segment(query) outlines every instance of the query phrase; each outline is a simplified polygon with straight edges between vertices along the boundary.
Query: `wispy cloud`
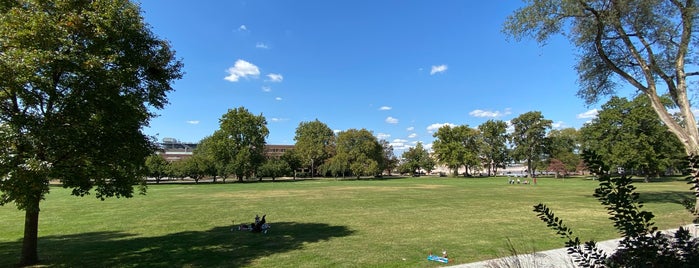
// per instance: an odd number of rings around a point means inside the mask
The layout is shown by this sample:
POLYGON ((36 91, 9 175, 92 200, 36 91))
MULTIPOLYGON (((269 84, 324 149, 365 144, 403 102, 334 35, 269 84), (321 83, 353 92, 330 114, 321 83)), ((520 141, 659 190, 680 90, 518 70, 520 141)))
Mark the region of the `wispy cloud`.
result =
POLYGON ((381 140, 385 140, 391 137, 391 135, 390 134, 382 133, 378 133, 376 136, 377 139, 381 140))
POLYGON ((434 75, 435 74, 444 72, 448 69, 447 65, 441 64, 443 65, 433 66, 431 68, 430 75, 434 75))
POLYGON ((489 111, 477 109, 470 112, 469 111, 469 115, 476 117, 480 117, 495 118, 500 117, 511 114, 511 108, 507 108, 503 111, 489 111))
POLYGON ((276 101, 280 101, 283 99, 280 97, 276 97, 275 99, 276 101))
POLYGON ((280 74, 271 73, 267 75, 267 76, 271 82, 279 82, 283 81, 283 76, 280 74))
POLYGON ((247 31, 247 26, 245 25, 240 25, 238 29, 240 31, 247 31))
POLYGON ((276 122, 274 123, 279 122, 288 121, 288 119, 284 118, 280 118, 272 117, 274 118, 270 118, 271 123, 272 122, 276 122))
POLYGON ((382 106, 378 109, 382 111, 387 111, 392 109, 392 107, 388 106, 382 106))
POLYGON ((417 137, 417 134, 416 133, 412 133, 408 135, 408 138, 412 138, 410 139, 415 138, 417 137))
POLYGON ((386 124, 387 123, 392 124, 396 124, 400 121, 398 119, 390 116, 385 119, 386 124))
POLYGON ((200 121, 198 120, 190 120, 188 121, 185 122, 189 124, 196 125, 200 123, 200 121))
POLYGON ((577 118, 580 119, 589 119, 596 118, 599 112, 599 110, 595 109, 593 109, 577 115, 577 118))
POLYGON ((271 90, 271 87, 267 86, 262 86, 261 88, 263 92, 271 92, 272 88, 271 90))
POLYGON ((413 127, 410 127, 406 128, 406 131, 414 131, 415 128, 413 127))
POLYGON ((562 129, 567 127, 567 126, 563 121, 560 121, 552 123, 552 128, 555 129, 562 129))
POLYGON ((395 139, 389 143, 394 149, 395 150, 406 150, 410 148, 411 146, 409 145, 407 140, 401 139, 395 139))
POLYGON ((245 78, 250 76, 255 77, 259 76, 260 72, 258 67, 253 64, 241 59, 240 59, 235 62, 234 67, 230 67, 227 71, 228 75, 224 79, 231 82, 238 82, 240 78, 245 78))
POLYGON ((429 133, 433 133, 437 131, 440 128, 447 125, 451 127, 456 127, 456 125, 451 123, 436 123, 432 124, 426 128, 429 133))
POLYGON ((266 44, 262 42, 257 42, 255 47, 257 48, 264 49, 269 49, 269 46, 266 44))

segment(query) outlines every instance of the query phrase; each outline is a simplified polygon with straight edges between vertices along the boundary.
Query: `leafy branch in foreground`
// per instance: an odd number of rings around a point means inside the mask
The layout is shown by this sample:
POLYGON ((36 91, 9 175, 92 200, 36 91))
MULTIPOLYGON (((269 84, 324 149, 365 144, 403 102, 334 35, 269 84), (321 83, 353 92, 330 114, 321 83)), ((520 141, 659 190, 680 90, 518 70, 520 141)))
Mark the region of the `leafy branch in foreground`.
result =
MULTIPOLYGON (((540 204, 533 207, 539 218, 562 237, 568 239, 566 245, 568 252, 574 259, 577 264, 583 267, 692 267, 699 262, 699 240, 692 237, 687 229, 681 227, 671 236, 658 231, 652 220, 654 216, 650 211, 640 210, 644 207, 630 177, 623 175, 619 177, 610 176, 609 167, 604 164, 598 154, 590 151, 583 151, 583 158, 592 173, 599 178, 599 186, 595 191, 594 196, 607 208, 615 227, 623 237, 614 253, 608 255, 598 248, 595 241, 588 241, 583 244, 577 236, 573 236, 573 232, 547 206, 540 204)), ((699 167, 699 157, 689 157, 690 167, 699 167)), ((690 183, 697 187, 697 172, 693 172, 693 177, 690 183)))

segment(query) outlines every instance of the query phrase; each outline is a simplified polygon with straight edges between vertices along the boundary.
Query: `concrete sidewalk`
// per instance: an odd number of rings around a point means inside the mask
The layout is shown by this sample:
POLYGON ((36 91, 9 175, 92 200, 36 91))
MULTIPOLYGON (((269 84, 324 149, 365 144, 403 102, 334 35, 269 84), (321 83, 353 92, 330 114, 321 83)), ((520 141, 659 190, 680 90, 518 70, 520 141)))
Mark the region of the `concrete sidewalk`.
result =
MULTIPOLYGON (((527 254, 523 254, 516 256, 512 256, 472 263, 450 266, 452 268, 488 268, 511 267, 550 267, 554 268, 563 267, 577 267, 572 259, 567 253, 567 248, 562 248, 558 249, 550 250, 527 254)), ((597 244, 599 249, 604 250, 607 254, 611 254, 617 247, 620 239, 616 239, 599 242, 597 244)), ((693 224, 690 224, 682 227, 690 230, 690 234, 697 238, 697 225, 693 224)), ((674 233, 675 229, 662 231, 666 233, 674 233)))

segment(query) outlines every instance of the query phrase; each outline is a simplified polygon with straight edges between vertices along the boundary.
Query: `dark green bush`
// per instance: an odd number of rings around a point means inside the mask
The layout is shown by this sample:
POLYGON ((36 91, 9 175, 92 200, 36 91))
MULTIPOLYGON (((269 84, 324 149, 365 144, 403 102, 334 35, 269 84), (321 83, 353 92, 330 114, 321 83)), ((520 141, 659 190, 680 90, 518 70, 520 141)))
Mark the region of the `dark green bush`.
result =
MULTIPOLYGON (((699 263, 699 240, 691 236, 688 230, 681 227, 672 235, 662 234, 654 225, 653 219, 654 215, 649 211, 645 211, 630 177, 623 175, 616 177, 610 176, 609 167, 604 164, 599 156, 592 152, 586 150, 582 156, 591 172, 599 178, 599 186, 595 191, 594 196, 607 208, 615 227, 623 237, 616 251, 610 255, 597 248, 596 241, 589 241, 582 243, 564 223, 543 203, 533 207, 539 218, 562 237, 568 240, 565 244, 569 253, 580 267, 696 267, 699 263)), ((693 171, 690 179, 691 189, 695 190, 699 184, 699 178, 696 171, 699 166, 699 157, 689 157, 689 163, 693 171)))

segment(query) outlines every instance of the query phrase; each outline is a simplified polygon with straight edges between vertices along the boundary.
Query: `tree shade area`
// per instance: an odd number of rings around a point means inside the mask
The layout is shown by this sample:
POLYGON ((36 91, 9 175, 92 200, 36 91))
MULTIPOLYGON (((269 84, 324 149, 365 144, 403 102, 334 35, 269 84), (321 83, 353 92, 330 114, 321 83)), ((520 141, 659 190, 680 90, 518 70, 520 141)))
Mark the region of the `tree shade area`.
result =
POLYGON ((59 180, 77 196, 88 195, 92 189, 96 197, 102 199, 109 197, 132 197, 134 185, 141 184, 145 159, 154 149, 154 144, 141 130, 154 115, 154 110, 161 109, 166 104, 172 81, 181 77, 182 63, 176 58, 168 42, 155 36, 144 22, 138 6, 130 1, 109 0, 85 1, 1 1, 0 4, 0 108, 0 147, 3 151, 0 157, 0 204, 15 203, 17 208, 26 212, 26 220, 20 265, 30 265, 38 263, 37 243, 40 203, 49 191, 49 180, 59 180))

